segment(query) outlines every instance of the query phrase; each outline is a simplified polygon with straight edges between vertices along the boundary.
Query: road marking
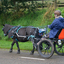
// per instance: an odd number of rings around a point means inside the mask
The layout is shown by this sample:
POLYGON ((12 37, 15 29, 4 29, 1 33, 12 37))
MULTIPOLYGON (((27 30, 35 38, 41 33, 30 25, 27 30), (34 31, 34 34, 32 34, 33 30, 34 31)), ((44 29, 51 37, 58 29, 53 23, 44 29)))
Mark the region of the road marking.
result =
POLYGON ((27 57, 22 57, 20 58, 27 59, 38 60, 46 60, 44 59, 39 58, 27 57))

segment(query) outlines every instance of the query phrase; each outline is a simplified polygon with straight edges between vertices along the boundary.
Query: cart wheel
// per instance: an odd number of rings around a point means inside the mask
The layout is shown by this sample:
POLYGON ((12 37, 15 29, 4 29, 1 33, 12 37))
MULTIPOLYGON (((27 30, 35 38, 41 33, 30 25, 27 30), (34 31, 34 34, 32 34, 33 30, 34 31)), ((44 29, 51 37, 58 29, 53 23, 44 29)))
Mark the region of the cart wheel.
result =
POLYGON ((59 43, 54 43, 54 51, 59 55, 63 56, 64 54, 64 41, 61 41, 61 45, 57 44, 59 43))
POLYGON ((38 46, 38 52, 41 56, 41 57, 45 58, 49 58, 53 55, 54 51, 54 47, 53 43, 49 40, 48 39, 45 39, 41 40, 38 46))

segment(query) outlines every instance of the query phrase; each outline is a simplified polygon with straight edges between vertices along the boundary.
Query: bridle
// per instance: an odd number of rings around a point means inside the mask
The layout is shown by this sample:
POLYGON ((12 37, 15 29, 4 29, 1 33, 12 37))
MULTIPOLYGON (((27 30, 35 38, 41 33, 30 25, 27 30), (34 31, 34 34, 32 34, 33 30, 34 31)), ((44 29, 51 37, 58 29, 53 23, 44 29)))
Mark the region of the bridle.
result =
MULTIPOLYGON (((18 26, 15 26, 13 27, 6 32, 7 33, 3 35, 6 36, 7 36, 10 31, 17 27, 18 26)), ((4 28, 1 29, 4 31, 4 28)))

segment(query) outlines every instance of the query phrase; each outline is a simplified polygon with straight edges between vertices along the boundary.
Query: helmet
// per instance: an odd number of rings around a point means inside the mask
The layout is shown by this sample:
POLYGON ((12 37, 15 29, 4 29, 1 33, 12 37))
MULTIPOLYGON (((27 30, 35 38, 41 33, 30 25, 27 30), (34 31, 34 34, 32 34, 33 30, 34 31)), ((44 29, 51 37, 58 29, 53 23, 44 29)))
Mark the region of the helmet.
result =
POLYGON ((61 11, 57 10, 53 12, 55 13, 54 14, 58 16, 62 15, 61 14, 61 11))

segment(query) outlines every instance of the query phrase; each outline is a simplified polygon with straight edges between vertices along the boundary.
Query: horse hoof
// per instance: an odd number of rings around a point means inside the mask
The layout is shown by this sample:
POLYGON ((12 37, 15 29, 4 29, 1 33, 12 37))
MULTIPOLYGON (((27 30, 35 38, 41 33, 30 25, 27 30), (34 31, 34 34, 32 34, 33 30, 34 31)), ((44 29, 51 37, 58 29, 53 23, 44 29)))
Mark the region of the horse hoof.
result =
POLYGON ((9 53, 12 53, 12 50, 10 50, 9 53))
POLYGON ((20 52, 17 52, 17 54, 20 54, 20 52))
POLYGON ((31 55, 35 54, 31 52, 30 55, 31 55))

